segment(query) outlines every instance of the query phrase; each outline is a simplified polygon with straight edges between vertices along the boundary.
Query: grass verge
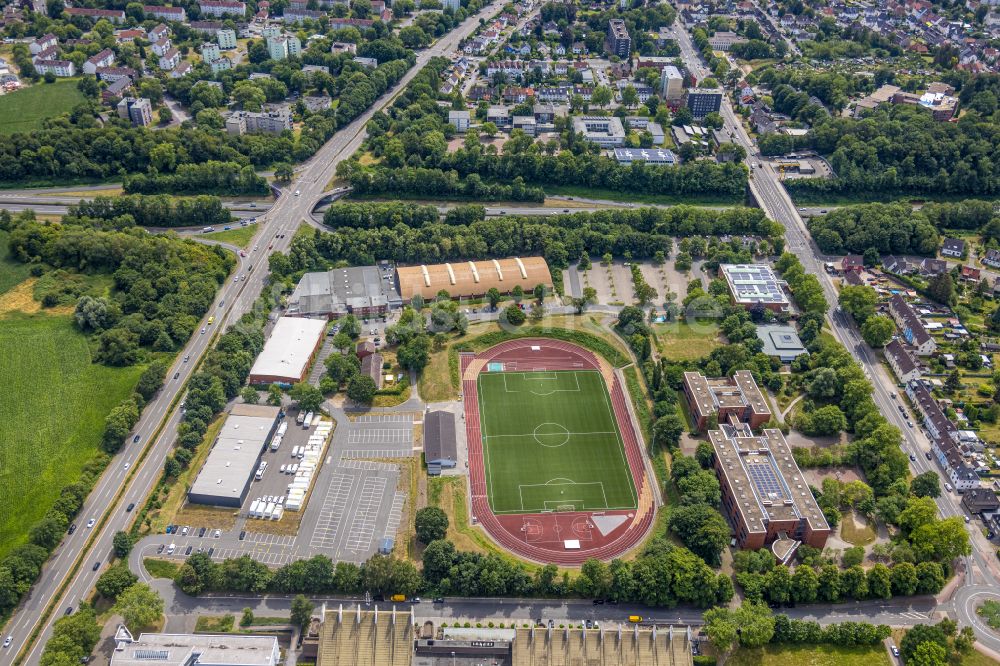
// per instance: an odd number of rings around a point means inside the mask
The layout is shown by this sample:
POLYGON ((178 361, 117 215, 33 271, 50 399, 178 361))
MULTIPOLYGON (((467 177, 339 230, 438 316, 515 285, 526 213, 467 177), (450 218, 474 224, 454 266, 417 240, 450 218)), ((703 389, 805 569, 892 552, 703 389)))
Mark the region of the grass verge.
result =
POLYGON ((712 196, 708 195, 690 196, 659 195, 628 192, 607 189, 572 186, 543 186, 545 193, 551 195, 569 196, 590 199, 617 201, 640 204, 710 206, 736 206, 742 204, 743 200, 742 196, 712 196))
POLYGON ((727 661, 728 666, 785 666, 790 663, 799 666, 891 666, 888 656, 883 645, 868 647, 842 647, 825 645, 811 646, 770 645, 762 648, 752 649, 739 649, 727 661))
POLYGON ((678 322, 667 324, 655 324, 651 326, 659 354, 671 360, 690 360, 702 358, 723 343, 719 340, 719 327, 714 324, 700 324, 693 326, 683 322, 678 322))
POLYGON ((143 566, 150 575, 156 578, 160 578, 174 580, 179 572, 180 564, 176 562, 155 558, 148 557, 143 559, 143 566))
POLYGON ((230 244, 243 248, 247 246, 254 236, 258 229, 258 225, 249 225, 245 227, 240 226, 227 230, 202 234, 198 236, 202 238, 230 244))

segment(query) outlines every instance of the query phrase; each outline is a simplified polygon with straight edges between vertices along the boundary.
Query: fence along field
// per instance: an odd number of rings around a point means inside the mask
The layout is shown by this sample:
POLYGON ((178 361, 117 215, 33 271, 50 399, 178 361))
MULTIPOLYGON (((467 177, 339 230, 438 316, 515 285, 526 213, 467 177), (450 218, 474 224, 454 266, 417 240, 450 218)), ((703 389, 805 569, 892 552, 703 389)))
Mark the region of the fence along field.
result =
POLYGON ((603 378, 598 371, 553 371, 549 372, 484 372, 479 376, 478 385, 487 486, 490 504, 495 513, 531 513, 562 510, 591 511, 636 508, 636 492, 625 457, 624 448, 603 378))

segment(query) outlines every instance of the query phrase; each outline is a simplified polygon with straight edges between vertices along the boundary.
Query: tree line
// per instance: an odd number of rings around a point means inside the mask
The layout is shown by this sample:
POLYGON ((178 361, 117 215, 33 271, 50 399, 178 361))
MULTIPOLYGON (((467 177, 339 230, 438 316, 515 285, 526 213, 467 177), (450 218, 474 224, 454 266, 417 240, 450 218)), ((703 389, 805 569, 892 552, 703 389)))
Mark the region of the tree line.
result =
POLYGON ((112 197, 98 196, 89 201, 83 201, 69 208, 68 215, 72 217, 81 217, 97 220, 111 221, 120 218, 131 217, 131 225, 126 218, 123 226, 139 226, 165 228, 176 227, 222 225, 230 223, 233 218, 229 210, 222 205, 222 200, 214 196, 202 195, 189 198, 178 198, 165 195, 148 196, 138 195, 113 196, 112 197))
POLYGON ((651 540, 635 560, 604 562, 589 559, 575 578, 550 564, 530 572, 525 565, 494 553, 484 554, 458 551, 451 542, 443 539, 431 541, 424 551, 422 573, 410 562, 377 554, 359 566, 349 562, 333 562, 323 554, 297 561, 273 570, 247 556, 216 563, 202 553, 189 556, 177 575, 176 581, 185 593, 217 592, 335 594, 412 595, 426 591, 444 595, 469 596, 529 596, 564 597, 581 596, 664 607, 688 604, 705 607, 727 602, 733 595, 732 581, 726 574, 717 574, 702 560, 686 549, 659 538, 651 540))

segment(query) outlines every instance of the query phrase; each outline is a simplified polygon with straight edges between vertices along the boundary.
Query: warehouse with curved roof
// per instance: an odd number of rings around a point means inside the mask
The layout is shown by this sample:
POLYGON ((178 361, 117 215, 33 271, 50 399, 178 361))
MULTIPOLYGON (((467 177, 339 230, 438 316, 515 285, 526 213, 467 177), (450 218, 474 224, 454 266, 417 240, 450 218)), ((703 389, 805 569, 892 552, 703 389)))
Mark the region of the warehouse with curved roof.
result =
POLYGON ((552 289, 551 275, 544 257, 518 257, 477 261, 459 261, 439 264, 398 267, 397 272, 400 295, 404 301, 410 301, 416 294, 427 300, 433 300, 441 290, 445 291, 453 298, 470 298, 483 296, 494 286, 503 294, 509 293, 518 285, 527 293, 539 284, 552 289))

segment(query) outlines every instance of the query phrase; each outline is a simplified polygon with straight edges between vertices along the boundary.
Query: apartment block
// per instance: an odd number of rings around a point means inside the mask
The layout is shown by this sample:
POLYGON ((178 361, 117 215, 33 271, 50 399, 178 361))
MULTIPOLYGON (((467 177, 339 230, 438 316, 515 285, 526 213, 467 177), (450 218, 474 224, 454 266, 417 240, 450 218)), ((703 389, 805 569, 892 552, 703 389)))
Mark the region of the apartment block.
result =
POLYGON ((626 26, 622 19, 610 19, 608 30, 608 42, 609 52, 622 58, 629 58, 631 54, 631 48, 632 42, 626 26))

